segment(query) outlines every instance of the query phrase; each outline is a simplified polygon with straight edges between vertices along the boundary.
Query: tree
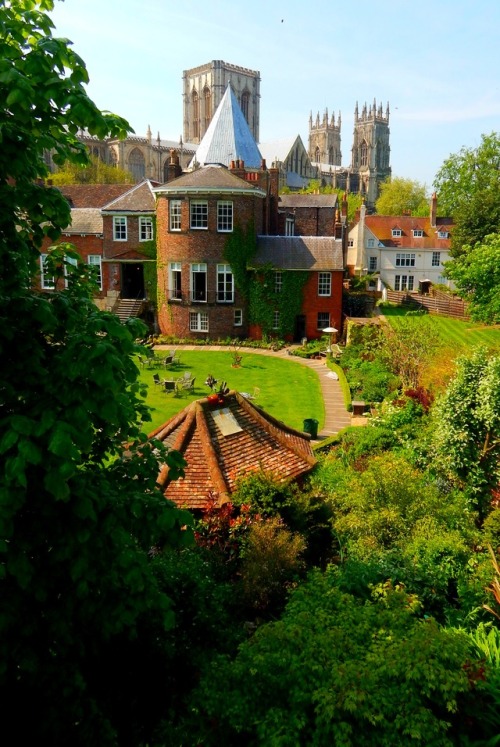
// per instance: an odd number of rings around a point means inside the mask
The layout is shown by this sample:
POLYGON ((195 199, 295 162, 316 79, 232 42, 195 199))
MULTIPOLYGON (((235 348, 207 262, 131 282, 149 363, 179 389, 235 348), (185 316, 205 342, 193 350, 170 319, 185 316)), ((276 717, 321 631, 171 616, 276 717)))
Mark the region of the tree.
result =
POLYGON ((451 155, 443 164, 436 177, 434 185, 439 195, 440 204, 445 214, 452 216, 455 224, 452 235, 452 253, 457 256, 484 239, 489 234, 498 232, 500 227, 500 136, 497 132, 489 135, 482 135, 481 142, 477 148, 463 148, 456 154, 451 155))
POLYGON ((91 156, 87 166, 67 162, 55 173, 51 174, 52 185, 79 184, 130 184, 134 183, 134 176, 128 171, 112 165, 106 164, 99 158, 95 156, 91 156))
POLYGON ((426 192, 426 186, 421 184, 415 180, 406 179, 399 177, 394 177, 387 180, 380 185, 380 195, 375 204, 376 212, 381 215, 402 215, 409 214, 415 216, 427 216, 429 213, 429 204, 426 192))
POLYGON ((458 358, 456 374, 443 395, 436 403, 434 414, 434 445, 436 457, 436 466, 468 492, 483 518, 490 511, 492 496, 491 491, 498 487, 500 479, 500 355, 489 355, 484 348, 478 348, 469 356, 458 358))
POLYGON ((84 91, 87 70, 67 40, 52 38, 49 12, 53 7, 53 0, 0 0, 0 134, 0 270, 0 583, 0 684, 5 730, 22 742, 58 745, 139 745, 147 741, 164 708, 163 670, 146 665, 162 660, 158 651, 161 633, 174 624, 170 597, 161 591, 151 565, 150 550, 187 541, 189 516, 169 504, 155 485, 160 461, 166 461, 176 475, 182 466, 179 457, 147 445, 138 423, 148 417, 134 364, 135 338, 144 331, 140 322, 122 326, 114 315, 98 311, 92 299, 94 285, 86 268, 68 262, 78 256, 65 245, 50 250, 47 271, 55 277, 56 289, 47 293, 32 291, 44 236, 56 240, 69 221, 69 206, 58 190, 40 184, 47 175, 44 150, 53 150, 55 161, 86 164, 87 152, 76 136, 81 127, 100 137, 125 135, 129 125, 117 116, 99 111, 84 91))
POLYGON ((487 236, 473 247, 465 245, 462 253, 446 264, 445 275, 453 280, 461 297, 469 302, 469 311, 473 320, 490 324, 500 323, 500 234, 492 234, 487 236))
POLYGON ((421 385, 421 381, 430 357, 436 352, 440 343, 439 334, 432 319, 428 318, 416 318, 410 314, 399 319, 396 327, 387 330, 385 341, 381 351, 381 357, 391 371, 400 378, 403 389, 416 389, 421 385))

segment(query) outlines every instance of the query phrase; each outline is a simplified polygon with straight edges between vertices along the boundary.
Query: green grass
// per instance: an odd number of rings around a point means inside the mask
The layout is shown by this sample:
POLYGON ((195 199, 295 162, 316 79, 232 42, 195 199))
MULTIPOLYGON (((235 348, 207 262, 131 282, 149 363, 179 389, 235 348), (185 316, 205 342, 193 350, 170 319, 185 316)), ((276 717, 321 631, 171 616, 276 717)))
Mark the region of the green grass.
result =
MULTIPOLYGON (((490 348, 500 349, 500 325, 488 326, 437 315, 429 315, 435 324, 438 331, 445 343, 450 344, 455 350, 464 352, 472 347, 482 344, 490 348)), ((397 328, 400 319, 408 314, 408 310, 401 307, 392 307, 382 306, 381 312, 393 327, 397 328)), ((428 315, 412 314, 413 319, 428 315)))
POLYGON ((209 373, 220 382, 225 380, 230 389, 252 393, 255 387, 261 388, 257 404, 273 416, 292 427, 302 431, 304 418, 313 418, 319 421, 319 430, 323 427, 325 414, 319 379, 316 373, 299 362, 275 357, 243 352, 241 368, 231 368, 232 357, 229 350, 225 352, 200 350, 196 351, 179 351, 180 363, 167 371, 161 368, 140 370, 140 379, 148 385, 147 403, 151 409, 152 422, 144 424, 144 430, 149 432, 166 421, 192 401, 209 395, 210 390, 204 383, 209 373), (180 397, 165 393, 161 388, 153 383, 153 374, 158 373, 161 378, 177 378, 186 371, 191 371, 196 378, 194 392, 186 392, 180 397))

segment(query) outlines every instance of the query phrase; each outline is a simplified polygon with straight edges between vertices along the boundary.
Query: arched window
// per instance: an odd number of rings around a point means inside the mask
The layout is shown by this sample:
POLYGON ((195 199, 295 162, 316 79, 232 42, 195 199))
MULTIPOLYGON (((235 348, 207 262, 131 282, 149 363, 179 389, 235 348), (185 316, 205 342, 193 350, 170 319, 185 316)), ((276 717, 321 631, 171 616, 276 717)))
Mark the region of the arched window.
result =
POLYGON ((206 132, 210 123, 212 115, 211 102, 211 92, 208 86, 206 86, 203 91, 204 103, 204 131, 206 132))
POLYGON ((319 163, 321 160, 321 154, 319 146, 317 146, 315 150, 315 161, 319 163))
POLYGON ((244 116, 248 124, 249 118, 249 108, 250 94, 246 89, 241 95, 241 109, 244 116))
POLYGON ((197 91, 193 89, 192 96, 192 108, 193 130, 193 139, 198 140, 200 136, 200 126, 199 118, 200 120, 199 103, 199 97, 197 91))
POLYGON ((129 156, 128 163, 128 169, 132 174, 136 182, 138 182, 145 178, 145 162, 144 157, 142 153, 139 148, 134 148, 131 152, 129 156))
POLYGON ((368 164, 368 147, 366 141, 363 141, 360 148, 360 166, 367 166, 368 164))
POLYGON ((334 163, 334 149, 332 145, 329 149, 328 162, 331 165, 335 164, 334 163))

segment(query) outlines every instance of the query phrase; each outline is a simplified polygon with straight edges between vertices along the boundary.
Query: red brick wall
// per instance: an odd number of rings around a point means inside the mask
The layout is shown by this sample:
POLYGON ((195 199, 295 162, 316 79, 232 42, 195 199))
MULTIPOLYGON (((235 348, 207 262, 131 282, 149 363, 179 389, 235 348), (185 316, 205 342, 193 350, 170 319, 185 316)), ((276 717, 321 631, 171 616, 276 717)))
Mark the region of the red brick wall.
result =
POLYGON ((103 245, 103 251, 104 255, 107 259, 120 258, 143 260, 145 256, 141 251, 141 243, 139 240, 139 216, 135 215, 127 215, 127 241, 113 241, 113 216, 109 215, 103 215, 103 230, 104 234, 103 245))
MULTIPOLYGON (((103 241, 102 237, 95 235, 82 235, 63 234, 56 244, 67 243, 72 244, 80 255, 84 263, 87 264, 89 255, 100 255, 102 258, 103 250, 103 241)), ((102 263, 101 267, 102 275, 102 291, 96 294, 97 298, 104 298, 109 287, 110 278, 109 277, 109 267, 106 263, 102 263)), ((55 243, 46 238, 43 245, 42 253, 46 253, 47 249, 55 243)), ((35 287, 40 288, 39 281, 35 287)))
POLYGON ((215 302, 215 293, 217 289, 216 264, 225 262, 223 255, 225 243, 230 234, 217 232, 217 202, 221 199, 230 199, 233 203, 234 225, 240 225, 244 230, 252 220, 258 234, 262 229, 264 199, 250 195, 196 195, 195 199, 206 199, 208 203, 208 228, 204 230, 190 230, 189 225, 189 199, 183 199, 181 206, 181 231, 169 232, 169 198, 160 195, 157 202, 158 294, 158 316, 161 333, 185 337, 207 337, 207 333, 189 331, 189 311, 200 311, 209 313, 209 338, 245 336, 248 335, 246 302, 235 288, 235 303, 226 305, 215 302), (196 262, 207 264, 207 287, 209 303, 189 303, 190 277, 190 264, 196 262), (182 303, 168 301, 169 262, 181 262, 182 303), (234 308, 243 309, 243 326, 234 327, 234 308))
POLYGON ((306 208, 296 208, 293 210, 286 210, 278 214, 278 235, 285 235, 286 232, 285 227, 287 216, 295 218, 294 231, 294 236, 334 236, 335 209, 331 208, 320 208, 308 207, 306 208))
POLYGON ((322 331, 317 329, 317 316, 318 312, 329 312, 330 316, 330 325, 339 330, 342 328, 342 301, 343 275, 342 271, 336 271, 331 273, 332 277, 331 288, 331 296, 326 297, 318 295, 318 273, 312 273, 303 289, 303 301, 301 313, 305 315, 306 319, 306 337, 309 339, 319 339, 322 335, 322 331))

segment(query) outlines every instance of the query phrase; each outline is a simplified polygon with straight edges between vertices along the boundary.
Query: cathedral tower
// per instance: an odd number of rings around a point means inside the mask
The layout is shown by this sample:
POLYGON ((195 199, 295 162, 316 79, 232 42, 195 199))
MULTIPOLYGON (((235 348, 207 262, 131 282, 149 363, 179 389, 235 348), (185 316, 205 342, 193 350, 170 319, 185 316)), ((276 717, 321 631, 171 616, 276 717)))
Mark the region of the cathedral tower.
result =
POLYGON ((183 71, 183 138, 186 143, 199 143, 206 132, 213 116, 217 109, 225 93, 228 83, 230 83, 239 105, 248 124, 255 141, 259 141, 260 91, 260 72, 230 64, 220 60, 214 60, 206 64, 187 70, 183 71))
POLYGON ((360 115, 357 103, 354 115, 354 128, 351 170, 359 174, 359 192, 365 196, 367 206, 372 207, 378 197, 380 183, 391 176, 389 134, 389 107, 388 103, 384 114, 381 103, 378 108, 375 99, 369 109, 365 103, 360 115))
POLYGON ((334 113, 329 121, 327 108, 321 121, 318 111, 314 124, 311 111, 309 122, 309 142, 308 151, 309 159, 313 162, 337 166, 341 166, 341 116, 340 111, 336 125, 334 113))

